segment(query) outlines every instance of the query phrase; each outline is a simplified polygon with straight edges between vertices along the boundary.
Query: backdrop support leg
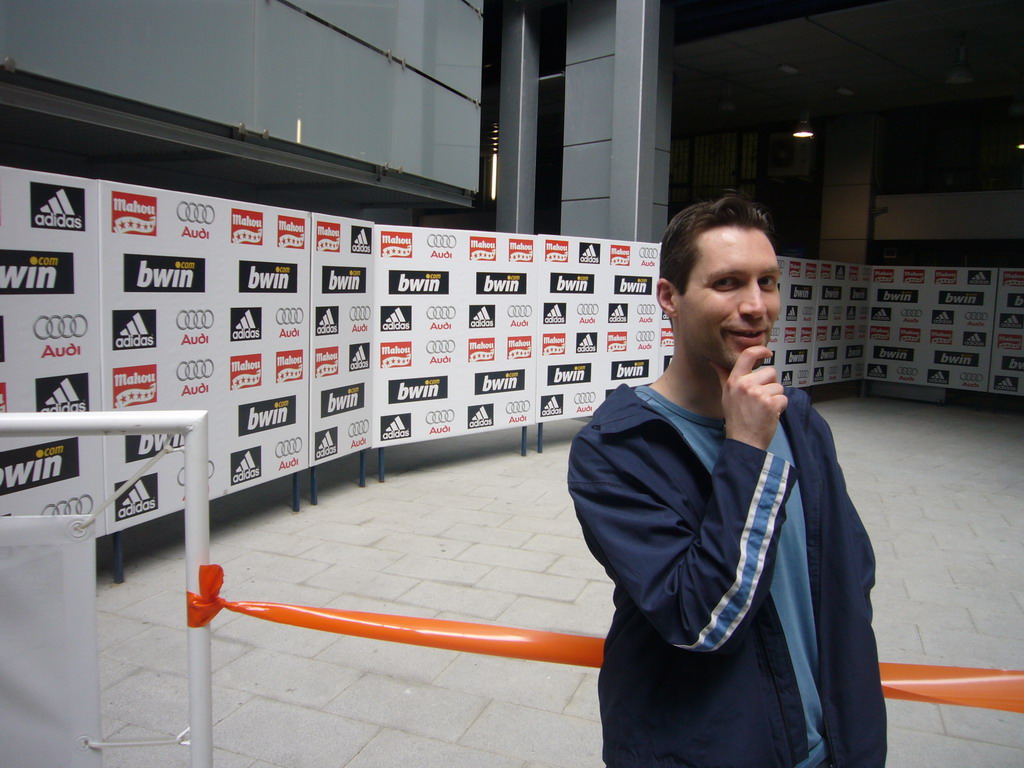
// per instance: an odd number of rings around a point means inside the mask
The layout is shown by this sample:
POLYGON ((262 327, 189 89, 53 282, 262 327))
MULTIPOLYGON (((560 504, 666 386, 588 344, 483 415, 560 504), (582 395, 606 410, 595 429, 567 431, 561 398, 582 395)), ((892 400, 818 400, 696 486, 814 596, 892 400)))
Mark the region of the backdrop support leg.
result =
POLYGON ((292 507, 294 512, 300 512, 299 473, 299 472, 292 473, 292 507))
POLYGON ((542 454, 543 450, 543 423, 538 422, 537 427, 537 452, 542 454))
POLYGON ((312 505, 318 505, 317 472, 317 468, 314 466, 309 468, 310 486, 310 499, 312 505))
POLYGON ((359 452, 359 487, 366 487, 366 455, 369 449, 364 449, 359 452))
POLYGON ((124 579, 123 544, 121 531, 117 531, 112 534, 112 561, 113 581, 118 584, 123 583, 124 579))

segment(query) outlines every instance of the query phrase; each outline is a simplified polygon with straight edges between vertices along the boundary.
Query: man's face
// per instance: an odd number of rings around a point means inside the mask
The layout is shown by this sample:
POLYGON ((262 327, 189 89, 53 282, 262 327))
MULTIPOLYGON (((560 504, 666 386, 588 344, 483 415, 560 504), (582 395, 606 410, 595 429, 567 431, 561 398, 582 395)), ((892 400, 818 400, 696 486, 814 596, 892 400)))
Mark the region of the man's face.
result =
POLYGON ((701 372, 712 361, 731 371, 741 351, 750 347, 767 345, 771 331, 780 311, 778 280, 780 272, 776 255, 768 238, 761 231, 730 226, 716 228, 703 233, 697 240, 699 256, 692 270, 684 294, 672 292, 671 303, 677 313, 673 319, 678 330, 675 353, 695 372, 701 372))

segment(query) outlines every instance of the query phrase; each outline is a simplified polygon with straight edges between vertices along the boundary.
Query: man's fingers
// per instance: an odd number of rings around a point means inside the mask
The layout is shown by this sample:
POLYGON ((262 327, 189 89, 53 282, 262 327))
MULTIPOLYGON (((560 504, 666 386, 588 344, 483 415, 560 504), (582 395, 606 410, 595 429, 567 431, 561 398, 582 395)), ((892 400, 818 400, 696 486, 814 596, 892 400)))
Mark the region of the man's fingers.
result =
POLYGON ((758 346, 745 349, 739 355, 732 371, 732 375, 739 376, 751 373, 754 369, 756 364, 766 358, 770 357, 771 353, 766 346, 758 346))

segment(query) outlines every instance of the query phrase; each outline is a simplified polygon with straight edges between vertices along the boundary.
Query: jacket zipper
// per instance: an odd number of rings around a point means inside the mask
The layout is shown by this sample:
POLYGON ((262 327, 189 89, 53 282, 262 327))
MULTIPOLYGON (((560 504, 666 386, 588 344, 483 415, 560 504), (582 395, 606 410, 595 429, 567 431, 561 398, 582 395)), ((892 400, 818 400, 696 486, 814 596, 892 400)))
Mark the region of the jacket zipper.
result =
POLYGON ((758 640, 761 646, 761 650, 768 665, 776 698, 777 706, 783 722, 783 726, 786 742, 788 746, 790 760, 794 758, 795 750, 790 738, 790 728, 779 684, 778 674, 775 669, 771 656, 767 650, 767 644, 764 638, 764 628, 758 623, 758 640))

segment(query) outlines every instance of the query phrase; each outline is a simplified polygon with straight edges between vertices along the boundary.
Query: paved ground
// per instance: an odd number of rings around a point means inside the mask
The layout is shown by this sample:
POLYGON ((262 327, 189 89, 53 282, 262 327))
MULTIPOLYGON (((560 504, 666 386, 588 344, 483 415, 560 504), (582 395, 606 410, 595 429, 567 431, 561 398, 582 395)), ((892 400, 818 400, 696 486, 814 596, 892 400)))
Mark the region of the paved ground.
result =
MULTIPOLYGON (((211 559, 226 568, 226 599, 284 602, 603 635, 611 614, 609 582, 583 545, 563 480, 568 444, 581 422, 547 424, 544 451, 520 457, 517 430, 387 450, 387 482, 377 483, 375 457, 366 489, 357 487, 354 456, 320 469, 320 503, 292 513, 287 481, 215 502, 211 559)), ((213 621, 215 765, 219 768, 594 768, 601 765, 595 670, 394 645, 287 627, 225 612, 213 621)), ((851 493, 873 538, 878 560, 875 625, 883 661, 1024 669, 1024 414, 873 398, 838 397, 818 404, 833 427, 851 493)), ((101 540, 98 591, 104 725, 106 738, 152 737, 180 732, 186 721, 184 573, 180 515, 126 532, 126 584, 113 585, 107 570, 109 544, 101 540)), ((1024 716, 988 710, 889 701, 891 768, 1024 766, 1024 716)), ((188 766, 186 748, 166 746, 106 752, 105 766, 188 766)))

